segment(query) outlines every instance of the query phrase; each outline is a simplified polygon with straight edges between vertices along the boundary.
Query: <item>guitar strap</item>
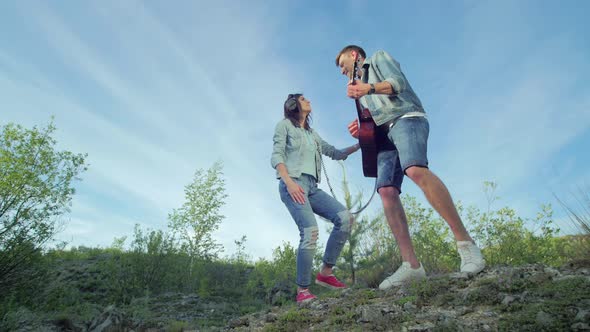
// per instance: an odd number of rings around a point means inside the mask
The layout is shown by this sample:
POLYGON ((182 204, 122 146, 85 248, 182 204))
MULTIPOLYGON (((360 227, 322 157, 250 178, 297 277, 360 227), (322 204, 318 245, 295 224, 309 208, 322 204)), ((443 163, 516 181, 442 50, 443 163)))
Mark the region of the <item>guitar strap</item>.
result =
POLYGON ((365 63, 363 66, 363 71, 362 82, 364 83, 368 83, 369 70, 368 70, 370 66, 368 63, 365 63))
MULTIPOLYGON (((323 161, 321 148, 318 141, 314 138, 320 157, 320 163, 324 173, 325 178, 332 196, 336 199, 336 198, 327 173, 324 162, 323 161)), ((350 211, 351 214, 356 215, 360 214, 369 204, 372 200, 377 189, 377 177, 375 180, 375 186, 371 196, 367 202, 361 208, 356 211, 350 211)))

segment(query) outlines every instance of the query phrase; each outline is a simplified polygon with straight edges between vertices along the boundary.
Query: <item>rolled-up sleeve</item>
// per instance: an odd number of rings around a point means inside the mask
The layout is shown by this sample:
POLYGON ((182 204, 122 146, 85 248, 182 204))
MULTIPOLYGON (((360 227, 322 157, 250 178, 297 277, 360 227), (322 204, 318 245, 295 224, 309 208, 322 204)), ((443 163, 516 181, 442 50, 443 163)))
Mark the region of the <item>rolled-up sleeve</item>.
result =
POLYGON ((273 148, 271 158, 271 166, 276 169, 276 166, 280 163, 285 163, 286 155, 286 149, 287 129, 283 120, 277 124, 275 128, 275 132, 273 138, 273 148))
POLYGON ((406 87, 406 80, 401 70, 399 63, 394 59, 386 52, 382 50, 375 52, 374 60, 374 64, 376 68, 381 74, 385 79, 383 80, 390 83, 393 89, 395 94, 401 93, 406 87))

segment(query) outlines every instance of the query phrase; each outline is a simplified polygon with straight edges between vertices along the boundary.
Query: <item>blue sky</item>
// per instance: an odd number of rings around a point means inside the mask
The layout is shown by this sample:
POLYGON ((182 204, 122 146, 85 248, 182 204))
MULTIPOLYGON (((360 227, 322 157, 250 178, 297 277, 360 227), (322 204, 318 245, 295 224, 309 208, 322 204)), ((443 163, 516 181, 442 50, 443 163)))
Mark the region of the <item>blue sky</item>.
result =
MULTIPOLYGON (((302 91, 312 102, 315 129, 337 148, 355 143, 344 128, 356 115, 353 101, 345 97, 346 80, 334 64, 335 55, 346 44, 360 44, 370 54, 382 48, 396 58, 424 105, 430 121, 429 156, 431 169, 447 184, 455 200, 485 208, 483 181, 498 182, 499 206, 512 206, 522 217, 533 218, 542 203, 553 203, 557 222, 565 229, 569 227, 552 193, 566 197, 579 186, 590 183, 588 147, 590 143, 590 46, 586 18, 590 5, 588 1, 389 1, 291 2, 269 1, 65 1, 4 1, 0 2, 0 124, 14 122, 27 126, 46 125, 54 115, 60 148, 88 154, 90 167, 79 184, 67 225, 59 237, 74 245, 109 246, 114 237, 131 236, 134 224, 164 230, 168 213, 182 204, 184 186, 190 182, 195 169, 207 169, 217 160, 223 161, 228 198, 222 212, 226 217, 215 236, 229 255, 235 250, 234 240, 247 235, 246 249, 253 258, 270 257, 272 250, 286 240, 296 246, 299 233, 277 193, 277 181, 269 163, 274 125, 282 118, 282 104, 287 94, 302 91), (373 14, 367 10, 367 2, 377 9, 373 14)), ((352 187, 369 194, 374 180, 362 177, 359 153, 345 161, 352 187)), ((341 178, 340 165, 326 160, 330 180, 337 188, 341 178)), ((406 178, 403 191, 425 202, 419 189, 406 178)), ((381 208, 377 197, 367 212, 374 213, 381 208)))

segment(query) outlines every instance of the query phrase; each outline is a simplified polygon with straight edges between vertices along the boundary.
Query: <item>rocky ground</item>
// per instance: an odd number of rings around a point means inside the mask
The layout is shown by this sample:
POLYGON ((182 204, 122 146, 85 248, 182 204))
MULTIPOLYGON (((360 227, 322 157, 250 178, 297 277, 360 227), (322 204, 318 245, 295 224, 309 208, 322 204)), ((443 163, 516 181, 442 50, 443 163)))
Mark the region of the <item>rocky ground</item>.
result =
POLYGON ((585 260, 558 269, 537 265, 530 265, 518 267, 491 267, 476 276, 458 274, 434 276, 423 282, 405 285, 384 292, 371 289, 351 289, 332 293, 304 307, 274 308, 266 312, 249 315, 230 321, 227 329, 234 331, 585 331, 590 330, 590 264, 585 260))
POLYGON ((142 301, 128 308, 106 307, 96 312, 93 319, 85 321, 76 321, 69 318, 31 321, 29 313, 23 312, 18 331, 250 331, 590 331, 590 260, 581 260, 557 269, 540 265, 528 265, 517 267, 492 267, 475 276, 457 274, 433 276, 419 283, 412 283, 386 291, 363 288, 355 288, 324 293, 314 302, 301 306, 293 304, 273 307, 267 310, 235 318, 236 304, 222 300, 202 299, 196 295, 174 294, 165 294, 142 301))

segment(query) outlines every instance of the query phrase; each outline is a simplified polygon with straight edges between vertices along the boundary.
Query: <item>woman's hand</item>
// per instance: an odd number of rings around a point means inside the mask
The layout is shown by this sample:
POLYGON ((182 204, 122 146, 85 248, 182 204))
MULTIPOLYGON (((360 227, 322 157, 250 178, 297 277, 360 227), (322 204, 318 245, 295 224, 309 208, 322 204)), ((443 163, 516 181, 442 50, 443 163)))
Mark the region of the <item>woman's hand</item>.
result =
POLYGON ((286 186, 288 192, 292 199, 296 202, 300 204, 305 204, 305 193, 302 187, 289 176, 288 171, 284 163, 279 163, 276 167, 282 180, 286 186))
POLYGON ((285 183, 287 187, 287 190, 293 200, 294 201, 300 204, 304 204, 305 202, 305 193, 302 187, 294 181, 292 180, 285 183))

